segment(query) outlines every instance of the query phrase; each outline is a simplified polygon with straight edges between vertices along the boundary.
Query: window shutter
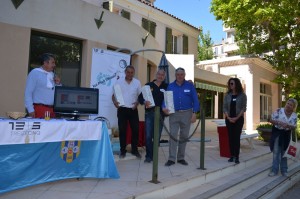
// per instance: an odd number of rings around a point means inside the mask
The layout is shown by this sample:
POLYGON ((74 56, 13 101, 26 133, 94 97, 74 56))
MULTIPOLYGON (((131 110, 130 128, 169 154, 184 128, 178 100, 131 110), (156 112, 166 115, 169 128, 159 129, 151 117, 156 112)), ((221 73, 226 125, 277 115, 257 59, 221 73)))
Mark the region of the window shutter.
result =
POLYGON ((174 51, 173 54, 177 54, 177 36, 174 36, 174 38, 173 51, 174 51))
POLYGON ((109 10, 109 2, 103 2, 102 6, 104 9, 109 10))
POLYGON ((144 18, 142 20, 142 27, 146 30, 154 37, 155 37, 156 29, 156 23, 144 18))
POLYGON ((146 28, 148 27, 147 23, 148 25, 148 20, 144 18, 142 18, 142 26, 145 30, 149 30, 146 28))
POLYGON ((130 12, 123 10, 121 12, 121 16, 129 20, 130 20, 130 12))
POLYGON ((156 29, 156 23, 154 22, 150 22, 150 31, 149 31, 152 36, 155 37, 156 29))
POLYGON ((183 36, 183 54, 188 54, 188 36, 184 35, 183 36))
POLYGON ((109 12, 113 12, 113 1, 105 1, 107 2, 103 2, 102 7, 105 9, 111 11, 109 12))
POLYGON ((171 29, 167 27, 166 30, 166 40, 165 49, 165 53, 170 53, 168 54, 172 53, 172 29, 171 29))

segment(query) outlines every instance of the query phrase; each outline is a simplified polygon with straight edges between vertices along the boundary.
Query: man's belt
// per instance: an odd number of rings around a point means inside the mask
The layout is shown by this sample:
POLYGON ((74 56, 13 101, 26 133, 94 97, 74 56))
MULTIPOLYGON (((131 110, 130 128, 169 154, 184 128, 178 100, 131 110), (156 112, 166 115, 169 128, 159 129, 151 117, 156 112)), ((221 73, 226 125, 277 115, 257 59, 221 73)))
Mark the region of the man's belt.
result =
POLYGON ((42 106, 46 107, 53 108, 53 105, 47 105, 39 103, 33 103, 33 105, 42 106))
POLYGON ((176 112, 184 112, 192 110, 190 109, 187 109, 183 110, 176 110, 176 112))

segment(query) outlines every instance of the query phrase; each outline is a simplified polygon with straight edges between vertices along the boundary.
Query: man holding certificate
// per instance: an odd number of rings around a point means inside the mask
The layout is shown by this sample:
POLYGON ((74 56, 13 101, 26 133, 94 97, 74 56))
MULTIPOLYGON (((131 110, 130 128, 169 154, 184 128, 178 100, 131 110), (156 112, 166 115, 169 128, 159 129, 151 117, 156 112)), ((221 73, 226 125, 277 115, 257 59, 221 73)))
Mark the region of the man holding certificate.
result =
POLYGON ((131 153, 138 158, 141 158, 141 155, 139 154, 137 144, 138 146, 139 124, 139 119, 137 105, 138 107, 138 97, 141 91, 141 85, 138 79, 134 78, 135 70, 133 66, 130 65, 125 68, 125 78, 121 78, 117 80, 114 86, 114 94, 112 97, 113 102, 115 106, 118 110, 117 111, 118 123, 119 133, 120 149, 120 153, 119 157, 123 159, 126 155, 126 137, 127 123, 129 122, 132 131, 131 144, 131 153))
MULTIPOLYGON (((167 88, 167 84, 164 82, 166 74, 166 73, 163 69, 159 69, 156 74, 156 78, 153 82, 148 82, 142 89, 142 94, 139 95, 139 100, 140 104, 144 104, 145 106, 145 118, 146 140, 146 150, 145 163, 149 163, 152 161, 153 157, 153 148, 154 128, 155 110, 155 106, 157 106, 161 107, 164 97, 164 92, 167 88)), ((161 134, 162 128, 162 123, 160 123, 159 128, 159 139, 161 134)), ((161 109, 161 115, 163 119, 163 114, 161 109)))
POLYGON ((169 84, 167 91, 173 91, 168 93, 174 95, 168 99, 173 99, 173 102, 165 102, 167 106, 163 105, 163 112, 166 114, 170 114, 169 118, 170 133, 169 150, 169 156, 168 160, 165 164, 165 166, 170 166, 174 164, 177 157, 177 162, 183 165, 189 165, 184 158, 185 154, 186 142, 184 141, 180 142, 180 140, 186 140, 189 135, 191 121, 195 122, 196 118, 196 113, 200 111, 200 106, 196 90, 193 84, 186 80, 185 79, 185 70, 182 68, 177 68, 175 71, 175 81, 169 84), (174 108, 174 113, 171 114, 170 110, 174 108), (167 107, 172 104, 175 107, 167 107), (175 139, 179 138, 179 142, 175 139), (178 154, 177 151, 177 144, 178 146, 178 154), (179 136, 177 135, 179 130, 179 136))

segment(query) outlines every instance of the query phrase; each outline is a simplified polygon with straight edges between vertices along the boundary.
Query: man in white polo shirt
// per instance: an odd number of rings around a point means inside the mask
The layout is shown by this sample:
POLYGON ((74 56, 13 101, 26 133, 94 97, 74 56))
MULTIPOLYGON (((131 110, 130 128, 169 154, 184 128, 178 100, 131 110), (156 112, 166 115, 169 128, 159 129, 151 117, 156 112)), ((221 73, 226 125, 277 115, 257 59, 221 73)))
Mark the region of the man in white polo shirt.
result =
POLYGON ((141 155, 139 154, 137 144, 138 146, 139 126, 139 119, 137 105, 138 107, 138 97, 141 92, 141 84, 138 79, 134 78, 135 70, 133 66, 130 65, 125 68, 125 78, 121 78, 116 81, 116 85, 120 86, 122 94, 124 101, 124 106, 118 106, 121 104, 116 100, 115 96, 111 97, 115 106, 118 110, 117 109, 118 125, 119 131, 120 149, 120 153, 119 157, 123 159, 126 155, 126 137, 127 123, 129 122, 132 131, 131 140, 131 153, 137 157, 137 158, 141 158, 141 155))

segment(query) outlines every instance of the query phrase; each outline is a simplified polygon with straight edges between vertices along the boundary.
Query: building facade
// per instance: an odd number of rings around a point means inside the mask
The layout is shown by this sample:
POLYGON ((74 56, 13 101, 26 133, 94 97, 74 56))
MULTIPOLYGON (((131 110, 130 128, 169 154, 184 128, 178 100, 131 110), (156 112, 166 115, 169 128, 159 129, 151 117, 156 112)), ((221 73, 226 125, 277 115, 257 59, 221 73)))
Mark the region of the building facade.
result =
POLYGON ((92 48, 98 48, 119 51, 132 54, 130 63, 136 67, 136 75, 143 85, 148 81, 153 79, 156 70, 162 56, 162 52, 180 54, 192 54, 197 59, 197 48, 199 29, 153 6, 154 1, 126 0, 103 1, 97 0, 51 0, 43 1, 35 0, 16 3, 8 0, 0 2, 0 58, 1 62, 0 89, 2 93, 0 101, 0 115, 5 116, 6 111, 24 111, 24 91, 27 74, 32 69, 39 66, 38 57, 41 53, 49 52, 57 55, 57 62, 56 73, 61 76, 63 84, 67 86, 76 86, 89 87, 91 66, 92 48), (144 49, 153 49, 158 51, 140 51, 144 49))
MULTIPOLYGON (((252 131, 261 122, 267 122, 272 112, 277 108, 281 106, 281 86, 272 81, 281 73, 273 69, 272 65, 258 57, 241 56, 237 55, 239 48, 235 40, 235 29, 223 27, 223 31, 226 33, 226 37, 221 44, 217 44, 213 46, 214 58, 213 60, 200 61, 196 67, 230 77, 236 77, 240 79, 247 95, 247 105, 246 120, 244 128, 252 131)), ((222 101, 223 95, 218 94, 218 98, 214 102, 214 107, 219 110, 222 109, 219 102, 222 101)), ((215 118, 220 118, 220 115, 215 115, 215 118)))
MULTIPOLYGON (((19 2, 6 0, 0 2, 0 58, 1 62, 0 87, 2 94, 0 100, 0 116, 5 116, 6 111, 24 111, 24 91, 27 74, 32 69, 39 66, 37 56, 48 51, 58 55, 56 73, 61 76, 63 84, 67 86, 76 86, 89 87, 91 75, 92 48, 98 48, 118 51, 131 54, 131 64, 136 67, 136 77, 144 84, 153 79, 163 52, 170 54, 193 55, 195 66, 190 69, 194 76, 194 83, 199 92, 205 90, 206 126, 210 128, 211 120, 223 118, 222 107, 223 96, 226 91, 226 83, 231 75, 242 79, 248 98, 248 108, 245 128, 252 129, 261 121, 267 120, 270 111, 279 105, 280 99, 280 87, 272 81, 277 74, 269 64, 257 58, 232 57, 236 48, 234 44, 234 34, 231 29, 226 30, 228 37, 224 43, 214 47, 216 60, 197 62, 199 29, 172 15, 156 7, 154 0, 116 0, 112 1, 90 0, 51 0, 43 1, 35 0, 19 2), (151 51, 142 51, 146 49, 151 51)), ((142 121, 144 114, 140 114, 140 118, 142 121)), ((139 112, 144 113, 141 106, 139 112)))

